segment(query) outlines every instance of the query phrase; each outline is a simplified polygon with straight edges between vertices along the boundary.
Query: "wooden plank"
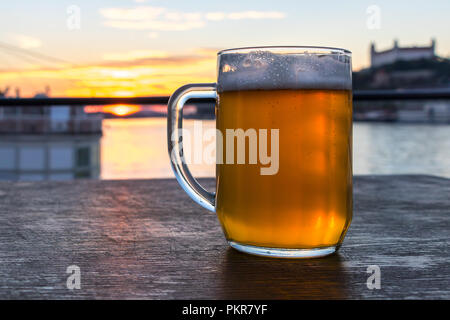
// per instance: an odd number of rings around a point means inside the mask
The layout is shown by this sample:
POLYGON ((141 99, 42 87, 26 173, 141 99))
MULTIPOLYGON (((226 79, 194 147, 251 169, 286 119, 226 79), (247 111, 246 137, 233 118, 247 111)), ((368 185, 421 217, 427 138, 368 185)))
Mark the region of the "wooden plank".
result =
MULTIPOLYGON (((39 182, 0 182, 0 298, 61 299, 81 298, 192 299, 320 299, 324 298, 339 299, 371 298, 392 299, 415 298, 450 299, 449 266, 450 257, 449 246, 450 180, 431 176, 357 176, 355 180, 354 196, 355 204, 354 220, 342 248, 338 254, 323 259, 301 260, 269 259, 242 254, 228 247, 216 217, 198 206, 188 198, 174 180, 39 182), (81 290, 66 289, 66 267, 77 264, 81 270, 81 290), (369 290, 366 285, 367 278, 366 267, 375 264, 381 267, 381 290, 369 290)), ((207 180, 208 187, 213 187, 213 180, 207 180)))

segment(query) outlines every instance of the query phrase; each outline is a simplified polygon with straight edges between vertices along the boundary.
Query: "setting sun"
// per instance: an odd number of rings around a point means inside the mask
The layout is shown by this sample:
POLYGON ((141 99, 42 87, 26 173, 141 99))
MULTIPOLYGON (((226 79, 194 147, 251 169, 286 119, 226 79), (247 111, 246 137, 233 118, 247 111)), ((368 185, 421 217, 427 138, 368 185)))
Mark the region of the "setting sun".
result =
POLYGON ((125 116, 133 114, 140 111, 141 110, 141 106, 137 105, 115 105, 111 106, 104 106, 103 108, 103 112, 107 112, 117 116, 125 116))
POLYGON ((116 116, 121 116, 121 117, 130 115, 138 112, 142 110, 142 106, 138 105, 131 105, 119 104, 121 105, 117 105, 95 106, 86 106, 83 110, 87 113, 108 113, 112 114, 116 116))

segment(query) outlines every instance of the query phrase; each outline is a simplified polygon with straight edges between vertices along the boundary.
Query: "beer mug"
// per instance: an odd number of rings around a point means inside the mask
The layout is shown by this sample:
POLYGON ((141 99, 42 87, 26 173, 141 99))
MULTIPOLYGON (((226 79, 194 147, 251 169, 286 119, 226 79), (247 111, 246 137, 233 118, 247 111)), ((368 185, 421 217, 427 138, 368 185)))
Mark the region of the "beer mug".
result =
POLYGON ((192 199, 205 208, 217 214, 227 241, 231 247, 243 252, 264 256, 302 258, 320 257, 334 253, 339 249, 352 219, 352 129, 351 52, 343 49, 322 47, 255 47, 223 50, 218 53, 218 74, 217 83, 205 84, 189 84, 178 89, 170 98, 168 105, 168 146, 172 168, 179 183, 192 199), (184 158, 182 127, 182 106, 190 99, 207 99, 216 101, 216 192, 212 193, 203 188, 192 175, 184 158))

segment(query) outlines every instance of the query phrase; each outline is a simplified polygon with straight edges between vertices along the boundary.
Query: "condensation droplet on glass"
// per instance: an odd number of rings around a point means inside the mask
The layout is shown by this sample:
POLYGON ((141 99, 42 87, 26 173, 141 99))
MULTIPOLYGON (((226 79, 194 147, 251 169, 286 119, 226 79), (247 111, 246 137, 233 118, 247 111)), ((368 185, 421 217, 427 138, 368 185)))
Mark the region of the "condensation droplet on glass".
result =
POLYGON ((228 64, 225 64, 222 68, 222 72, 226 73, 227 72, 231 72, 235 71, 235 68, 232 66, 228 64))

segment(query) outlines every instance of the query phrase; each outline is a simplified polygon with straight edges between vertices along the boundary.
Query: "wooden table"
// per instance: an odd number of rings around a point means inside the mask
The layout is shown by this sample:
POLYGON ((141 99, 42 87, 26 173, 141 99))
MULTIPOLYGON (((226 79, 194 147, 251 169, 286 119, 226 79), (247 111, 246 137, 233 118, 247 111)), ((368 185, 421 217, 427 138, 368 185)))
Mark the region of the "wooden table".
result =
MULTIPOLYGON (((309 260, 288 260, 263 258, 240 253, 227 246, 217 219, 188 198, 174 180, 39 182, 0 182, 0 299, 30 298, 35 299, 51 298, 66 299, 76 298, 197 299, 283 299, 432 298, 450 298, 449 261, 450 180, 436 177, 435 176, 355 176, 354 198, 355 202, 354 219, 343 245, 338 254, 325 258, 309 260), (79 266, 81 273, 81 290, 66 288, 67 268, 70 264, 79 266), (369 265, 379 265, 381 272, 381 289, 368 290, 366 282, 370 275, 366 272, 369 265)), ((213 180, 207 180, 208 185, 213 186, 213 180)))

